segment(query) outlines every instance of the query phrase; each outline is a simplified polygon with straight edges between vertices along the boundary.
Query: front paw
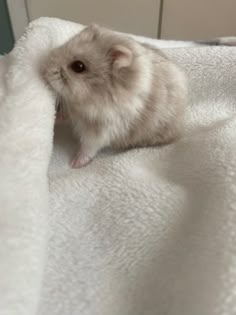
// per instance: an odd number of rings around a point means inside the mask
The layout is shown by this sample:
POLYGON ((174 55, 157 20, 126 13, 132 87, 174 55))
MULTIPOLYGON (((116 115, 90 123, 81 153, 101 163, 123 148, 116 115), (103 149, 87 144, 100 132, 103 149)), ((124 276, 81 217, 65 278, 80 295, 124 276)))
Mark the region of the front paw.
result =
POLYGON ((89 164, 92 160, 92 158, 88 155, 83 152, 80 152, 80 150, 72 160, 70 164, 72 168, 80 168, 85 166, 89 164))

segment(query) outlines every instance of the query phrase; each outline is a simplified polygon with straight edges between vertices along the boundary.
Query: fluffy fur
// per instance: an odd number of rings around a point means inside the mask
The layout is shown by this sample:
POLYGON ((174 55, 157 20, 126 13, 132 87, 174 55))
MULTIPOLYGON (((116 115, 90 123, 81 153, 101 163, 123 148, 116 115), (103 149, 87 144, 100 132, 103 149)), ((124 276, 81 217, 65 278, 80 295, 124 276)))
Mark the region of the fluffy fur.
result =
POLYGON ((183 115, 186 103, 187 91, 186 78, 182 71, 160 51, 150 46, 138 43, 133 39, 125 35, 119 34, 96 25, 91 25, 85 29, 62 46, 53 50, 48 57, 43 67, 43 75, 52 88, 65 100, 67 111, 75 133, 80 143, 80 148, 72 163, 72 167, 80 167, 86 165, 97 153, 100 149, 109 146, 122 149, 140 146, 160 145, 170 143, 181 135, 183 115), (86 67, 85 71, 81 73, 75 73, 71 68, 71 64, 77 60, 82 61, 86 67))

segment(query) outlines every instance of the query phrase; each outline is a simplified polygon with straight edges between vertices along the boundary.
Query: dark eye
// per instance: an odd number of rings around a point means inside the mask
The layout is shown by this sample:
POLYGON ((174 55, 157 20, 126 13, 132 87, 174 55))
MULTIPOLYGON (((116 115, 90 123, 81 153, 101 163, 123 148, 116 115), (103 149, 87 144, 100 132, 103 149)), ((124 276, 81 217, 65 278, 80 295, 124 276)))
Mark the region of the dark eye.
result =
POLYGON ((79 60, 75 60, 77 61, 73 61, 70 65, 71 70, 76 73, 81 73, 85 71, 86 69, 86 68, 83 62, 79 60))

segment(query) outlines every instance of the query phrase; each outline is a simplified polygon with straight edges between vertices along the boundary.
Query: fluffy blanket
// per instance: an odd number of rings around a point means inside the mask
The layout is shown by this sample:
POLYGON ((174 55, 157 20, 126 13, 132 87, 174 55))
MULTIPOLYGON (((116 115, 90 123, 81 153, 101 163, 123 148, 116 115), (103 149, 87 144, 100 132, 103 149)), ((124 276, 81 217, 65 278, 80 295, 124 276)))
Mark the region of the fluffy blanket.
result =
POLYGON ((56 19, 43 18, 31 23, 25 35, 10 54, 0 59, 0 315, 203 315, 236 314, 236 97, 236 49, 228 47, 177 47, 183 44, 139 38, 158 46, 175 46, 164 51, 185 69, 189 79, 190 96, 186 119, 186 133, 182 141, 165 147, 138 149, 122 153, 104 151, 87 167, 76 170, 70 168, 69 161, 75 148, 75 143, 69 129, 64 125, 58 125, 55 129, 53 145, 54 107, 55 99, 40 78, 38 67, 41 59, 48 50, 62 43, 81 29, 81 25, 56 19))

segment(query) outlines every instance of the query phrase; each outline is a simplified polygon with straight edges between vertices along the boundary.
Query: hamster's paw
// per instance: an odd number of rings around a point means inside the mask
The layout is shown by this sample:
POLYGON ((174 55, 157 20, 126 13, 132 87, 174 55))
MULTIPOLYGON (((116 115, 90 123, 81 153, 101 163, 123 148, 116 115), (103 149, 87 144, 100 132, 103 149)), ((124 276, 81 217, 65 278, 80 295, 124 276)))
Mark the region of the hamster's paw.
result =
POLYGON ((92 158, 85 153, 81 151, 80 150, 72 160, 70 164, 72 168, 80 168, 85 166, 89 164, 92 160, 92 158))

